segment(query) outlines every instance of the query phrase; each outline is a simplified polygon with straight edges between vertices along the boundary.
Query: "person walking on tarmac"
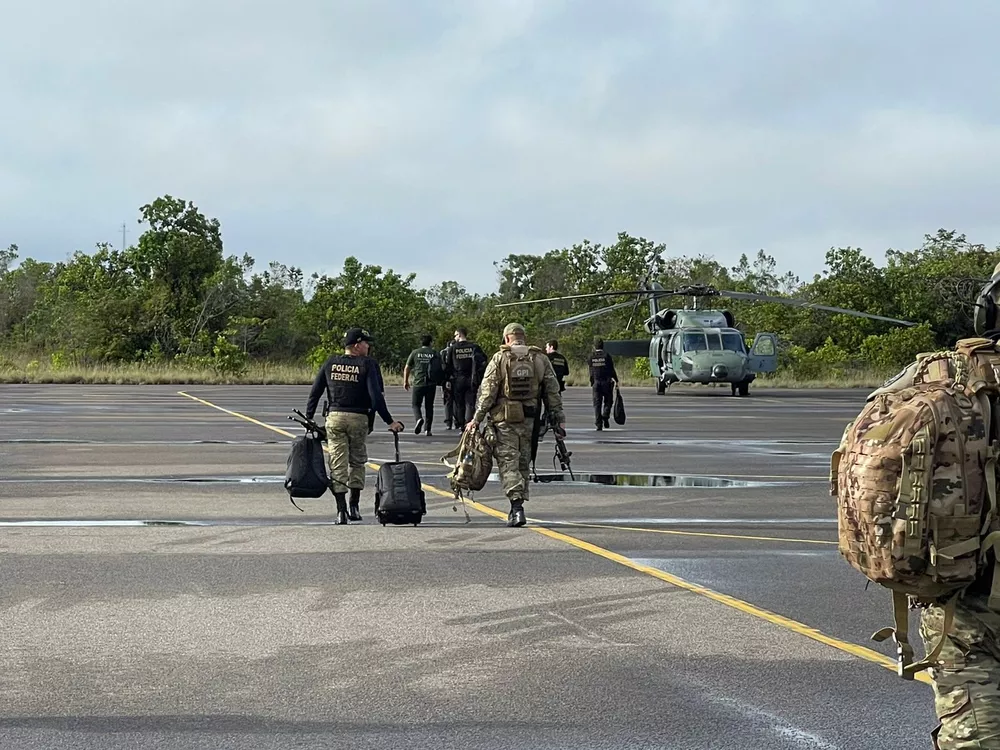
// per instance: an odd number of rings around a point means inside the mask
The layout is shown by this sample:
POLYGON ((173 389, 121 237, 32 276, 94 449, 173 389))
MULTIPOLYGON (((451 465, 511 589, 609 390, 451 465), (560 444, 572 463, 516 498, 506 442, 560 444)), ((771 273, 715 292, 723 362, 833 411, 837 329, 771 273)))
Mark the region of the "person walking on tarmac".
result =
MULTIPOLYGON (((558 340, 552 339, 546 343, 546 353, 553 367, 554 372, 558 381, 560 393, 564 392, 566 388, 565 379, 570 373, 568 362, 565 356, 558 352, 558 340)), ((541 435, 547 432, 549 424, 548 413, 546 409, 542 414, 541 435)))
POLYGON ((442 386, 442 402, 444 409, 444 417, 446 429, 450 431, 454 428, 461 428, 454 422, 453 415, 453 396, 452 392, 453 384, 452 382, 453 374, 451 370, 451 351, 456 342, 454 339, 448 343, 446 348, 441 350, 440 354, 444 369, 444 382, 442 386))
POLYGON ((455 329, 455 342, 451 349, 449 361, 449 368, 452 374, 452 390, 451 397, 453 412, 453 418, 455 426, 464 425, 471 416, 475 407, 476 394, 483 377, 487 360, 486 355, 477 343, 467 340, 468 332, 463 326, 455 329))
POLYGON ((596 338, 594 342, 594 349, 589 358, 589 374, 593 397, 593 405, 597 432, 610 427, 609 421, 613 405, 614 385, 617 384, 618 378, 611 355, 604 351, 604 342, 602 338, 596 338))
POLYGON ((433 336, 424 334, 421 338, 421 347, 411 352, 405 365, 403 375, 405 391, 411 390, 411 375, 412 377, 412 405, 415 422, 414 434, 420 434, 426 425, 426 436, 431 437, 431 432, 434 414, 434 402, 437 385, 437 379, 443 371, 439 352, 431 346, 433 336))
POLYGON ((521 527, 527 522, 523 505, 528 499, 529 473, 532 450, 532 435, 540 396, 555 425, 565 434, 565 419, 559 385, 550 361, 540 349, 526 344, 524 327, 512 322, 503 329, 504 343, 486 366, 475 410, 465 429, 474 432, 489 413, 497 431, 496 454, 500 481, 511 506, 507 523, 511 527, 521 527))
POLYGON ((331 355, 322 366, 314 379, 305 411, 307 419, 313 419, 321 396, 325 392, 329 401, 329 410, 326 420, 331 489, 335 497, 338 517, 337 525, 346 525, 349 519, 355 521, 362 520, 359 509, 360 494, 365 485, 365 466, 368 460, 366 441, 369 429, 368 415, 371 410, 376 411, 393 433, 403 430, 403 425, 392 418, 381 391, 381 373, 378 363, 368 355, 372 336, 363 328, 352 328, 346 332, 344 339, 344 353, 331 355), (350 493, 350 516, 347 507, 346 496, 348 489, 350 493))
POLYGON ((569 376, 570 372, 567 359, 562 354, 558 352, 558 340, 552 339, 546 343, 546 353, 552 365, 560 387, 560 392, 564 392, 566 388, 565 383, 565 378, 569 376))

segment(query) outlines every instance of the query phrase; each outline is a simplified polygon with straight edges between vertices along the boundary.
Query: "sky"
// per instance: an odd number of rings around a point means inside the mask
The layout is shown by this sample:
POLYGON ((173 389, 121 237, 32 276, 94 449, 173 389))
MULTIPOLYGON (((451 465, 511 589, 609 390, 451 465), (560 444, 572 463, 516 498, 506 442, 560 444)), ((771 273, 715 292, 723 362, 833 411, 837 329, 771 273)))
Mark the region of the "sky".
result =
POLYGON ((189 201, 220 221, 227 254, 253 256, 261 270, 273 259, 318 273, 337 274, 348 255, 416 278, 422 288, 450 279, 479 294, 496 290, 496 262, 513 253, 540 254, 587 239, 609 245, 621 231, 666 244, 668 256, 709 255, 729 267, 762 249, 806 281, 822 270, 830 246, 860 246, 881 265, 886 248, 912 249, 942 226, 992 247, 1000 245, 1000 97, 998 93, 1000 2, 911 0, 615 0, 171 0, 34 0, 5 4, 0 31, 0 246, 17 243, 21 255, 54 262, 104 242, 137 241, 139 207, 166 193, 189 201))

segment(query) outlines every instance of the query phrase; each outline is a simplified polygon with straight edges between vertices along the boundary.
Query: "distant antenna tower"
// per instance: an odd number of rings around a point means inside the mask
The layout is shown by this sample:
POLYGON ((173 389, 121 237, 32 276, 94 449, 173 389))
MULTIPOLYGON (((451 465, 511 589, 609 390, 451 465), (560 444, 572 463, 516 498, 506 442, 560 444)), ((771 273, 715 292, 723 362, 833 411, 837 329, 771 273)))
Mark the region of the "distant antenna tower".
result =
POLYGON ((124 252, 126 248, 126 224, 124 221, 121 226, 122 232, 122 252, 124 252))

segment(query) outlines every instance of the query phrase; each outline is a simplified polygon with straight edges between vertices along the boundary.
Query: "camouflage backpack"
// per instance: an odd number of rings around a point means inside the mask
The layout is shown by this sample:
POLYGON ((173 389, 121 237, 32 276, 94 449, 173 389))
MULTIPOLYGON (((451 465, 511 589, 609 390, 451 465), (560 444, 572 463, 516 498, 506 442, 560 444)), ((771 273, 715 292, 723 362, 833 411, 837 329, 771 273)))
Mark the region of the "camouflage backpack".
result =
POLYGON ((503 345, 501 349, 503 370, 502 393, 507 399, 530 403, 536 402, 540 388, 535 359, 538 355, 545 356, 543 352, 536 347, 530 347, 526 345, 503 345))
MULTIPOLYGON (((989 339, 973 338, 959 341, 955 350, 918 355, 917 361, 870 395, 860 414, 847 426, 831 461, 831 494, 837 498, 839 551, 851 566, 876 583, 892 590, 894 627, 881 629, 871 637, 879 643, 892 635, 897 647, 897 675, 907 679, 934 664, 944 643, 944 635, 921 662, 913 663, 913 650, 908 641, 908 610, 911 599, 915 605, 945 604, 945 635, 950 630, 956 598, 985 571, 986 553, 1000 543, 996 497, 997 421, 1000 411, 994 408, 1000 374, 1000 350, 989 339)), ((1000 605, 1000 571, 995 571, 991 602, 1000 605)))
POLYGON ((463 432, 459 444, 440 460, 453 470, 447 475, 456 499, 462 498, 464 507, 464 492, 477 492, 484 488, 493 469, 493 449, 495 442, 492 425, 487 422, 483 431, 477 430, 463 432), (455 459, 455 463, 450 463, 448 459, 455 459))

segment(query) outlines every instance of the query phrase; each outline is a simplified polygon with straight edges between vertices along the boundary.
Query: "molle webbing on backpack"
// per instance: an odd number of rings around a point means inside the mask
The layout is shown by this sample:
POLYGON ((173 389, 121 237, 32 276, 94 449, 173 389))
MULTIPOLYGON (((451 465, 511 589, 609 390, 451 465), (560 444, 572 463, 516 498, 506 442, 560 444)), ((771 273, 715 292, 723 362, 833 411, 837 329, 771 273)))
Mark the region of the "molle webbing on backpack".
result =
POLYGON ((830 465, 830 489, 838 504, 838 548, 849 564, 869 579, 893 591, 894 627, 880 630, 872 636, 878 642, 892 635, 897 645, 897 672, 906 679, 933 664, 943 644, 942 639, 921 662, 913 663, 913 651, 907 640, 908 599, 920 604, 945 604, 945 623, 950 623, 957 597, 984 574, 990 550, 994 552, 994 574, 989 603, 1000 608, 1000 525, 997 521, 996 477, 1000 412, 996 407, 1000 376, 1000 353, 989 339, 965 339, 952 351, 919 355, 915 367, 873 393, 857 418, 847 425, 830 465))
POLYGON ((500 362, 502 375, 501 392, 505 399, 531 405, 535 402, 540 392, 543 371, 539 369, 537 357, 545 357, 545 353, 536 347, 519 344, 501 346, 501 358, 500 362))

